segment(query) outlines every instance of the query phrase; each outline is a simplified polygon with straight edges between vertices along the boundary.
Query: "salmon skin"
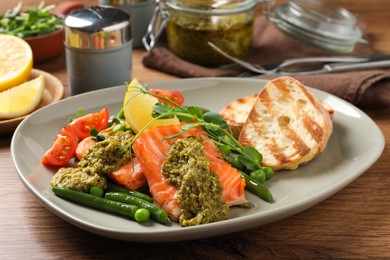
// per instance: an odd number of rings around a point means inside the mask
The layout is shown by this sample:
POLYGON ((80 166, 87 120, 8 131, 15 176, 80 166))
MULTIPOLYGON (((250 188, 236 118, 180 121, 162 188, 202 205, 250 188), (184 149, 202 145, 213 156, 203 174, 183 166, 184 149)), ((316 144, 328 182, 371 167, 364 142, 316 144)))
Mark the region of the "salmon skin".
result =
POLYGON ((202 137, 206 156, 210 161, 210 170, 215 173, 218 177, 223 189, 223 199, 229 206, 247 204, 245 196, 245 181, 239 172, 227 162, 223 160, 223 155, 219 152, 217 147, 201 127, 194 128, 174 138, 165 138, 182 132, 182 127, 185 123, 176 125, 155 127, 145 130, 135 141, 133 148, 135 154, 138 159, 149 186, 150 191, 156 203, 168 213, 173 221, 177 221, 181 214, 181 209, 177 197, 177 188, 167 183, 165 177, 162 172, 162 166, 167 153, 174 142, 179 138, 183 138, 189 136, 202 137))

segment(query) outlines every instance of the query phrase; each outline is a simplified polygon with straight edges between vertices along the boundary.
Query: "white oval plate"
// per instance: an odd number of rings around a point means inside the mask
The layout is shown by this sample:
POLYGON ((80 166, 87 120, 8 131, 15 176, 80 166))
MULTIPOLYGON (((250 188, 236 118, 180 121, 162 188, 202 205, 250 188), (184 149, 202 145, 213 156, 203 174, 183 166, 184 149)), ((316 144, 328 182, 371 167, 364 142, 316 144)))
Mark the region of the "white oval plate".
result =
MULTIPOLYGON (((40 202, 55 214, 78 227, 103 236, 123 240, 142 242, 162 242, 195 239, 219 235, 239 231, 279 220, 300 212, 327 198, 347 185, 367 170, 378 159, 384 148, 384 137, 377 125, 362 111, 348 103, 332 95, 313 89, 314 94, 334 107, 334 131, 324 153, 306 165, 292 172, 281 172, 275 175, 267 185, 274 196, 274 203, 267 203, 247 191, 247 197, 253 205, 250 209, 232 208, 229 220, 199 226, 183 228, 176 224, 166 226, 153 222, 142 224, 72 203, 57 197, 51 191, 49 181, 55 170, 44 167, 40 161, 45 152, 49 148, 58 132, 68 121, 69 116, 74 115, 81 106, 86 113, 99 111, 102 107, 107 107, 112 115, 121 108, 125 90, 124 86, 120 86, 83 94, 65 99, 36 111, 24 120, 17 128, 12 139, 11 150, 13 160, 21 181, 40 202)), ((183 91, 187 105, 197 105, 217 112, 229 102, 237 98, 259 92, 267 81, 257 79, 207 78, 149 82, 149 87, 183 91)))

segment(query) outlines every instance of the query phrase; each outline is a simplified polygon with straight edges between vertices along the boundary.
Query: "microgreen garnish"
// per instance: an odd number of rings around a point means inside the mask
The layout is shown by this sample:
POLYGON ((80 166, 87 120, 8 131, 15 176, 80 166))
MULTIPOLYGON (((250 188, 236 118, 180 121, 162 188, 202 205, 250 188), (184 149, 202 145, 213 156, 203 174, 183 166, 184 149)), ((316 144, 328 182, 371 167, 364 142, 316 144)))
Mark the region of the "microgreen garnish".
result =
POLYGON ((93 140, 97 142, 103 141, 105 138, 105 136, 103 134, 99 133, 99 132, 96 128, 92 128, 90 131, 90 135, 92 139, 93 140))
POLYGON ((83 115, 84 113, 83 107, 82 109, 81 107, 79 108, 78 109, 75 115, 76 116, 71 116, 68 121, 69 121, 69 123, 73 121, 77 118, 83 115))

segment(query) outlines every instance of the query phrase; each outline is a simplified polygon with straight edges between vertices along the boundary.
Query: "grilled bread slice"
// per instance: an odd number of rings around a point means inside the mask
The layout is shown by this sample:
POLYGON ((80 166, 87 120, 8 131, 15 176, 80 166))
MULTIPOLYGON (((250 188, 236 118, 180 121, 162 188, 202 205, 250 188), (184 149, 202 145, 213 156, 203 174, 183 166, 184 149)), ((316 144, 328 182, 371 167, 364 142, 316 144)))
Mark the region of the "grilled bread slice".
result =
POLYGON ((219 112, 224 118, 232 130, 234 137, 238 138, 243 126, 246 121, 251 110, 254 104, 255 104, 256 98, 258 94, 255 94, 241 98, 235 100, 230 103, 219 112))
MULTIPOLYGON (((225 120, 231 128, 234 136, 238 138, 241 131, 256 100, 258 94, 251 94, 253 95, 246 96, 235 100, 226 105, 219 113, 223 116, 225 120)), ((327 111, 333 120, 334 110, 329 104, 322 100, 321 103, 327 111)))
POLYGON ((285 169, 292 170, 318 156, 325 148, 333 129, 331 118, 328 112, 317 98, 302 84, 298 81, 290 77, 280 77, 269 82, 259 94, 239 135, 239 141, 245 146, 254 146, 263 156, 263 164, 277 170, 281 170, 285 169))

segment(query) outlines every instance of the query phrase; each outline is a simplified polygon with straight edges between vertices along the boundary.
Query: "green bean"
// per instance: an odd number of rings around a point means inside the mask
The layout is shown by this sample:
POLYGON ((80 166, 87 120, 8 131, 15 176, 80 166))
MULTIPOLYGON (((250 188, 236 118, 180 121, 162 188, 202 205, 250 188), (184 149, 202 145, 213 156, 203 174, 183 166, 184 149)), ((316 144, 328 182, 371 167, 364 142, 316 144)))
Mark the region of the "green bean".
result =
POLYGON ((52 191, 58 196, 65 199, 75 202, 82 205, 102 210, 106 212, 118 214, 130 217, 131 219, 135 219, 135 212, 137 211, 138 207, 134 205, 128 204, 123 203, 99 197, 87 193, 76 191, 71 189, 59 187, 52 187, 52 191))
POLYGON ((151 203, 153 202, 153 198, 141 192, 128 190, 124 187, 119 185, 112 182, 107 182, 107 185, 106 192, 120 192, 131 195, 137 197, 138 197, 151 203))
POLYGON ((246 168, 244 166, 238 158, 237 156, 234 156, 230 154, 228 155, 226 155, 225 154, 224 159, 234 167, 238 169, 242 169, 246 168))
POLYGON ((262 183, 258 182, 245 173, 241 171, 240 170, 241 176, 245 178, 246 186, 247 189, 251 191, 264 200, 268 202, 269 202, 273 201, 273 197, 271 193, 266 186, 265 187, 262 183))
POLYGON ((105 194, 105 198, 111 200, 132 204, 138 206, 139 208, 143 208, 147 209, 150 213, 151 217, 155 220, 163 224, 167 224, 168 220, 168 214, 163 210, 156 205, 154 204, 137 197, 123 193, 119 192, 109 192, 105 194))

